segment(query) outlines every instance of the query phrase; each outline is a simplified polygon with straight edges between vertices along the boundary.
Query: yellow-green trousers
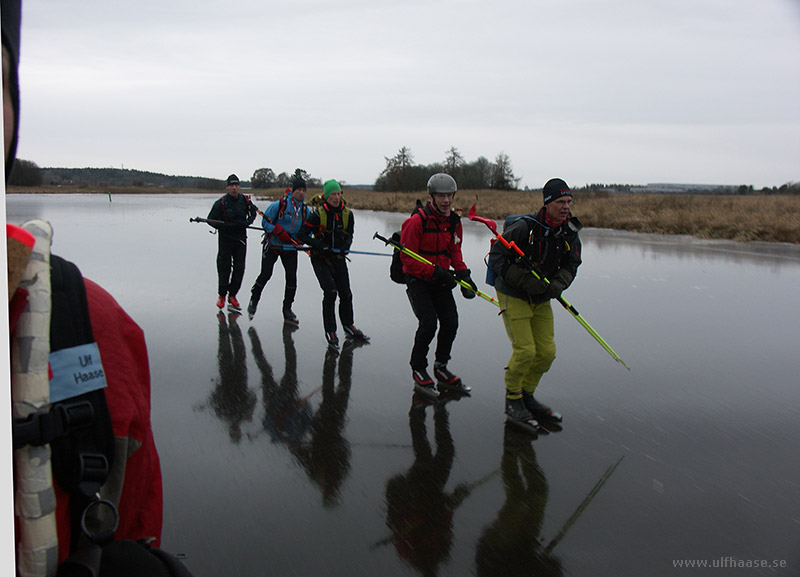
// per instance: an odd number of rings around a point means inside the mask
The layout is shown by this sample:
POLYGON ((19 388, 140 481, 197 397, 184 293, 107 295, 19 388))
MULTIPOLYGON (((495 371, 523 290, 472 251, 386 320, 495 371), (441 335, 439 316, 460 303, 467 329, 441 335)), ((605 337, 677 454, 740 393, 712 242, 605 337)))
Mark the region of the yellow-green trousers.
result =
POLYGON ((555 358, 556 350, 555 346, 553 313, 550 301, 533 304, 497 291, 497 298, 504 310, 502 315, 506 331, 512 346, 512 354, 509 360, 505 375, 505 385, 509 393, 534 392, 543 374, 548 371, 555 358))

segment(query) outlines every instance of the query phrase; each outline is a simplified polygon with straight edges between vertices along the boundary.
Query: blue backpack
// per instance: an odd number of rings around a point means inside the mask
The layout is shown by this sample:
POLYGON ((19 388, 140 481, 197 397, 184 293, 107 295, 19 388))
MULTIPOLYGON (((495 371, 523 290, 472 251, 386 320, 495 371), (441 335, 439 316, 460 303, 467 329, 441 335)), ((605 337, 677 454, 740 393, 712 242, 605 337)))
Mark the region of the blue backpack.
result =
MULTIPOLYGON (((502 232, 504 233, 510 225, 520 219, 525 219, 533 221, 535 220, 527 214, 516 214, 507 216, 504 220, 502 232)), ((485 283, 491 286, 495 286, 495 282, 497 277, 497 273, 492 268, 488 266, 488 254, 484 260, 487 267, 485 283)), ((493 238, 491 242, 492 247, 497 240, 497 239, 493 238)))

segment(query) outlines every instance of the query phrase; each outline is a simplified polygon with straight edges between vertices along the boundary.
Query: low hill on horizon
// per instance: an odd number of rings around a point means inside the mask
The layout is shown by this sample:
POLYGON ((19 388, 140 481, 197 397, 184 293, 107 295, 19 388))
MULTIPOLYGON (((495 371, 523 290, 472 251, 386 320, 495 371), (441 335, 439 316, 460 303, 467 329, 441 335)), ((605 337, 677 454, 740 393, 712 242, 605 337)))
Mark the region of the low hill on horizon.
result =
MULTIPOLYGON (((224 189, 225 185, 224 181, 205 177, 193 176, 178 176, 131 169, 103 168, 66 168, 46 167, 41 169, 42 173, 42 184, 61 186, 65 185, 80 186, 129 186, 206 189, 224 189)), ((244 180, 242 184, 249 182, 244 180)))

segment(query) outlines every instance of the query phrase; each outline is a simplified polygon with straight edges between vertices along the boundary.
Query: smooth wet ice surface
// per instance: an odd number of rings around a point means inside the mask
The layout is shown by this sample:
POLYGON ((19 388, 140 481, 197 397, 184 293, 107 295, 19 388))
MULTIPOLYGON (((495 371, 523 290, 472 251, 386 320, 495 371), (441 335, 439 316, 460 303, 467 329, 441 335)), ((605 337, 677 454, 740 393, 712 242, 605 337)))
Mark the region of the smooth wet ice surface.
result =
MULTIPOLYGON (((473 396, 438 406, 413 405, 408 357, 416 324, 402 286, 389 281, 387 256, 350 255, 356 323, 373 341, 336 357, 327 354, 321 326, 321 293, 305 254, 299 259, 298 331, 286 331, 279 311, 284 279, 278 263, 253 321, 216 316, 216 237, 188 218, 205 217, 216 195, 203 196, 166 196, 8 195, 6 204, 9 223, 40 215, 54 224, 54 252, 77 263, 85 275, 108 289, 145 331, 151 363, 153 425, 164 477, 164 548, 184 555, 196 577, 280 575, 683 575, 682 562, 703 562, 725 574, 796 575, 800 566, 800 409, 797 287, 800 282, 800 247, 718 242, 593 230, 582 231, 584 265, 565 296, 632 369, 630 373, 612 359, 568 313, 555 304, 557 359, 540 386, 540 398, 564 414, 563 430, 533 440, 503 426, 503 369, 511 351, 496 308, 485 300, 457 298, 461 323, 449 367, 473 387, 473 396), (616 462, 618 466, 587 505, 583 500, 616 462), (775 567, 734 570, 759 561, 775 567)), ((372 234, 397 231, 405 215, 356 211, 354 250, 390 253, 372 234)), ((464 220, 464 257, 481 289, 494 295, 482 280, 491 232, 483 225, 464 220)), ((260 233, 251 230, 245 282, 239 296, 243 306, 259 268, 260 233)))

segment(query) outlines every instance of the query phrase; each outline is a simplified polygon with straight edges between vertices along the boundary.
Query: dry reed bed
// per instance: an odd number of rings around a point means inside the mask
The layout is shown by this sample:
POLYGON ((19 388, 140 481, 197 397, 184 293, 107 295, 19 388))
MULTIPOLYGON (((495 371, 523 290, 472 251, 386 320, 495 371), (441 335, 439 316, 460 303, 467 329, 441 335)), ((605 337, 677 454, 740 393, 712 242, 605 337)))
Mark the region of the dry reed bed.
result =
MULTIPOLYGON (((583 197, 576 191, 573 212, 585 226, 650 233, 691 235, 698 238, 777 242, 800 244, 800 195, 766 195, 748 196, 635 194, 591 195, 583 197)), ((508 215, 538 210, 541 205, 541 192, 503 192, 487 190, 483 191, 458 191, 454 204, 465 213, 474 202, 479 215, 499 220, 508 215)), ((380 193, 345 189, 345 195, 351 207, 396 212, 411 212, 417 198, 426 199, 425 193, 380 193)))

